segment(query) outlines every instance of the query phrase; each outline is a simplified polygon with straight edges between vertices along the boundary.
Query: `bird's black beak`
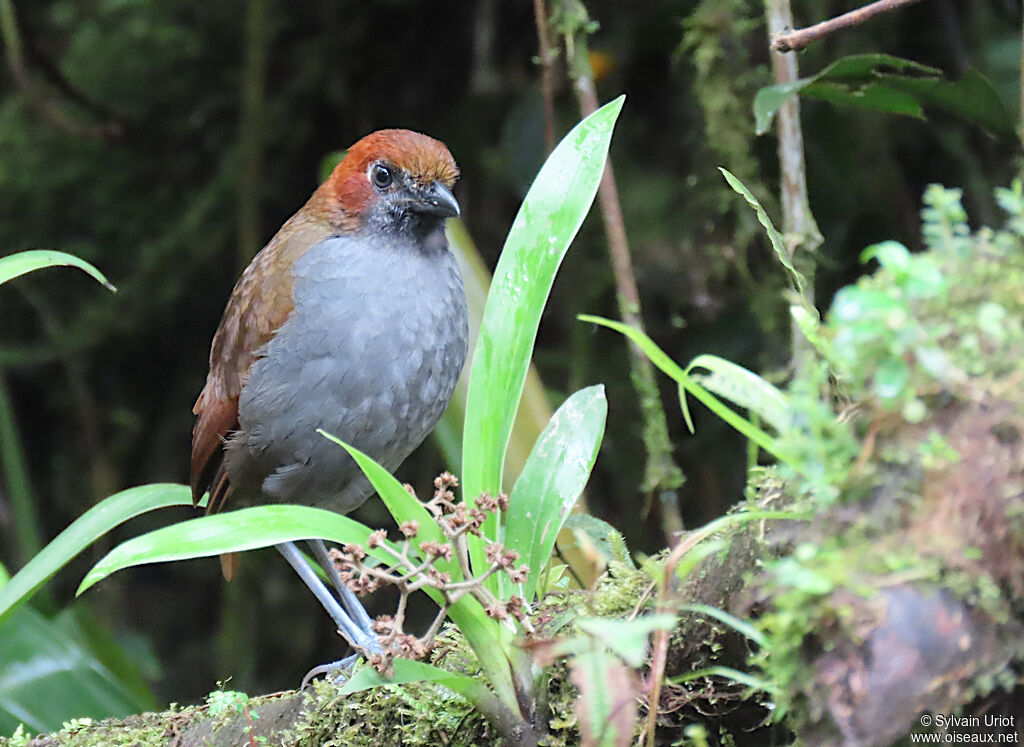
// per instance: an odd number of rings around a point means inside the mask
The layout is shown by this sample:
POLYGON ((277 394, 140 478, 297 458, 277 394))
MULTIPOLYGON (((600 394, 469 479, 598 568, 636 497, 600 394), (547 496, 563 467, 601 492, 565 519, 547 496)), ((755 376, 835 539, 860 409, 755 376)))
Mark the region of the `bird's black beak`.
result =
POLYGON ((461 213, 460 206, 449 188, 438 181, 434 181, 429 187, 418 195, 413 208, 417 212, 432 215, 443 218, 459 217, 461 213))

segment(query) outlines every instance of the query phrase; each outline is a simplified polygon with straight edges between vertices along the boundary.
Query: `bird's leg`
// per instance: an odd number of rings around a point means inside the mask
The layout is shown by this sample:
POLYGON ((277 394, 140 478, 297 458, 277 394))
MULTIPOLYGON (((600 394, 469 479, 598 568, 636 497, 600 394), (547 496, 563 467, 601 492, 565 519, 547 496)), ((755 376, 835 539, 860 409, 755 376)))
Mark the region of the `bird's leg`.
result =
MULTIPOLYGON (((292 541, 276 545, 277 549, 285 558, 329 614, 340 632, 350 643, 370 652, 380 652, 380 646, 376 636, 368 625, 364 626, 354 621, 348 612, 343 608, 326 587, 292 541)), ((368 623, 368 617, 363 610, 363 616, 368 623)))
POLYGON ((342 605, 351 618, 367 636, 375 637, 372 621, 357 597, 342 580, 337 569, 329 556, 325 542, 321 539, 312 539, 307 541, 317 560, 320 564, 338 595, 342 605))

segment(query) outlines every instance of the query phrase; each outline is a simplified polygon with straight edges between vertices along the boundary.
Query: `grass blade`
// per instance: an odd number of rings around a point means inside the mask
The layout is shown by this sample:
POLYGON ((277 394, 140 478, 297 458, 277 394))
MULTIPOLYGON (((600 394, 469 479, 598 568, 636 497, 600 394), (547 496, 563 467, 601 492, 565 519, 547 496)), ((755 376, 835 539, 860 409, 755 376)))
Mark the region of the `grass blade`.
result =
POLYGON ((192 504, 191 492, 188 486, 172 484, 153 484, 128 489, 107 498, 90 509, 70 525, 28 562, 0 591, 0 626, 14 609, 26 601, 51 577, 94 541, 125 521, 152 510, 173 506, 187 506, 192 504))
POLYGON ((91 276, 111 291, 117 290, 99 270, 86 261, 74 256, 63 252, 52 250, 30 250, 17 253, 0 258, 0 284, 19 276, 38 269, 55 266, 70 266, 79 268, 91 276))
MULTIPOLYGON (((80 594, 99 581, 117 571, 139 565, 204 557, 265 547, 288 541, 318 538, 339 543, 365 544, 371 530, 363 524, 335 512, 313 507, 290 505, 266 505, 197 518, 159 529, 129 540, 115 547, 88 572, 76 593, 80 594)), ((387 561, 391 560, 390 556, 368 549, 368 553, 387 561)))
POLYGON ((578 319, 610 328, 621 333, 637 344, 658 368, 677 382, 681 389, 693 396, 704 404, 721 419, 784 463, 795 464, 795 458, 778 445, 778 441, 766 432, 732 410, 706 389, 698 384, 645 334, 623 323, 589 315, 579 315, 578 319))

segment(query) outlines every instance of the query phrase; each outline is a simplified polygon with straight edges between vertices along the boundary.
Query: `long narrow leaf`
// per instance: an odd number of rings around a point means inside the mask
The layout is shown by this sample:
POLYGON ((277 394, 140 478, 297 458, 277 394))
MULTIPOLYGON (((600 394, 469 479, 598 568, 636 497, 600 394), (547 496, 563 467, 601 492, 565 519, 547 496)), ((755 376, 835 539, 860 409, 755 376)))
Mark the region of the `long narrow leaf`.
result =
MULTIPOLYGON (((317 429, 320 434, 348 451, 381 498, 390 513, 398 524, 408 521, 415 521, 419 526, 415 547, 426 541, 445 543, 446 539, 432 516, 418 500, 407 492, 400 482, 369 456, 321 429, 317 429)), ((435 564, 439 571, 451 574, 454 581, 461 579, 462 575, 457 562, 438 559, 435 564)))
POLYGON ((777 694, 780 690, 775 684, 764 678, 759 678, 749 674, 730 667, 720 666, 714 666, 691 671, 679 676, 667 678, 667 682, 674 684, 679 684, 710 676, 717 676, 733 680, 754 690, 777 694))
POLYGON ((623 323, 589 315, 578 315, 581 321, 598 324, 619 332, 637 344, 656 366, 678 383, 680 387, 703 403, 719 417, 742 434, 783 462, 794 464, 795 458, 779 446, 777 440, 738 414, 697 383, 645 334, 623 323))
MULTIPOLYGON (((156 530, 124 542, 113 549, 88 572, 76 594, 82 593, 97 582, 119 570, 138 565, 203 557, 270 546, 284 542, 315 538, 341 543, 365 543, 371 531, 367 526, 335 512, 312 507, 291 505, 266 505, 193 519, 156 530)), ((387 561, 389 556, 369 550, 373 555, 387 561)))
POLYGON ((768 644, 767 637, 759 630, 748 622, 742 620, 723 610, 706 604, 684 604, 680 609, 702 614, 718 620, 724 623, 755 643, 762 648, 766 648, 768 644))
POLYGON ((481 604, 472 596, 465 596, 449 609, 448 615, 458 628, 476 655, 489 683, 494 689, 499 699, 510 709, 516 710, 518 706, 509 652, 509 648, 513 645, 511 631, 487 616, 481 604))
MULTIPOLYGON (((473 358, 467 403, 462 474, 464 499, 470 502, 484 492, 498 493, 502 487, 503 462, 542 313, 558 267, 591 206, 603 171, 613 127, 625 99, 621 96, 580 122, 551 153, 530 189, 508 235, 490 289, 473 358)), ((498 521, 493 515, 484 527, 485 535, 494 539, 498 521)), ((480 547, 473 552, 473 563, 480 568, 485 564, 480 547)))
POLYGON ((756 413, 778 432, 783 432, 790 426, 791 420, 788 401, 779 389, 761 377, 746 368, 714 355, 703 354, 696 357, 687 365, 685 372, 690 375, 695 368, 704 368, 711 372, 710 376, 700 378, 700 382, 704 387, 744 408, 756 413))
POLYGON ((27 600, 50 578, 94 541, 125 521, 152 510, 173 506, 192 505, 191 492, 187 486, 172 484, 153 484, 128 489, 107 498, 90 509, 70 525, 26 564, 0 591, 0 626, 14 609, 27 600))
POLYGON ((475 678, 447 671, 426 663, 404 659, 395 659, 393 663, 393 676, 387 679, 370 667, 365 667, 357 672, 341 689, 341 694, 345 695, 376 687, 421 682, 430 682, 442 685, 465 698, 494 723, 506 723, 516 718, 513 714, 519 709, 513 701, 511 709, 507 704, 502 704, 485 685, 475 678))
POLYGON ((734 191, 741 195, 754 210, 759 221, 766 231, 777 258, 787 271, 794 286, 801 298, 804 297, 804 286, 805 278, 793 265, 783 237, 775 227, 761 204, 739 179, 724 168, 718 167, 729 185, 734 191))
POLYGON ((0 258, 0 284, 19 276, 38 269, 55 266, 72 266, 80 269, 87 273, 111 291, 117 290, 99 270, 86 261, 74 256, 63 252, 52 250, 29 250, 0 258))
MULTIPOLYGON (((487 616, 481 604, 471 596, 464 596, 448 610, 448 614, 465 636, 501 700, 514 709, 516 702, 507 650, 507 642, 503 642, 498 623, 487 616)), ((350 453, 383 500, 397 523, 413 520, 419 522, 418 540, 445 542, 443 534, 431 515, 416 499, 412 497, 394 477, 368 456, 320 429, 321 434, 343 447, 350 453)), ((462 575, 457 562, 438 559, 434 565, 440 571, 450 573, 455 580, 461 579, 462 575)), ((425 592, 440 605, 443 601, 440 592, 426 587, 425 592)), ((470 536, 469 541, 481 542, 478 538, 470 536)))
MULTIPOLYGON (((522 585, 522 597, 528 601, 533 599, 540 573, 550 557, 557 536, 590 475, 604 432, 607 408, 603 385, 586 388, 572 395, 556 412, 538 439, 513 489, 507 514, 504 544, 519 553, 530 569, 527 579, 522 585)), ((507 574, 500 574, 503 595, 505 599, 513 593, 513 585, 507 574)))
POLYGON ((477 679, 438 668, 428 663, 396 657, 393 661, 393 676, 387 677, 380 673, 370 666, 364 666, 351 677, 339 691, 342 696, 381 686, 396 685, 417 682, 432 682, 441 684, 471 700, 485 688, 477 679))

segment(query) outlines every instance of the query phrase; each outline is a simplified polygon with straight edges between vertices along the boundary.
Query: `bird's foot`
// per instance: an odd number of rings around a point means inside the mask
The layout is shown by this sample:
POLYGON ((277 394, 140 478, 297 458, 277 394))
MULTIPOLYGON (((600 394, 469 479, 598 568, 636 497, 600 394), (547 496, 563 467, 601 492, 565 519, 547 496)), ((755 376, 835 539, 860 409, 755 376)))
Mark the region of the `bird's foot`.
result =
POLYGON ((304 677, 300 686, 300 690, 304 690, 311 680, 320 675, 327 675, 335 685, 339 685, 343 684, 348 680, 352 668, 358 659, 360 654, 353 654, 342 659, 317 666, 308 671, 304 677))

